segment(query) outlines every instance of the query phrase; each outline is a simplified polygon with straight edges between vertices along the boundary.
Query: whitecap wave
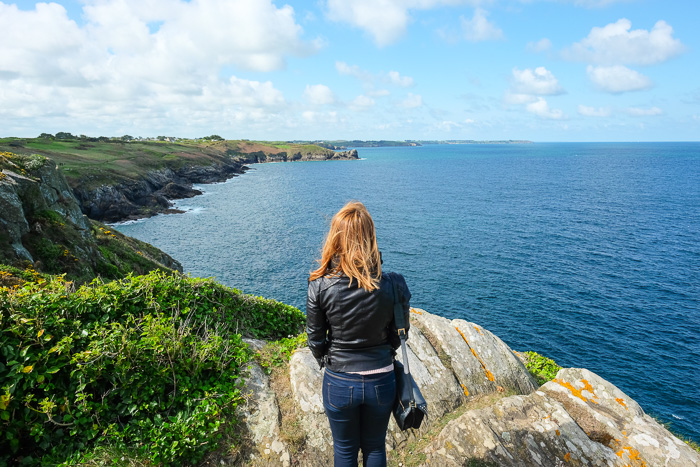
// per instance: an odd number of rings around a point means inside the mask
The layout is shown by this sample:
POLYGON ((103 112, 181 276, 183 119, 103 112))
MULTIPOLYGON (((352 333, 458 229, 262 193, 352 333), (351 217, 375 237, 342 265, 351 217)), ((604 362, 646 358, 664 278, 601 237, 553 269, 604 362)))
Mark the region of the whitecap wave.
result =
POLYGON ((184 211, 187 213, 197 214, 202 212, 206 210, 206 208, 199 206, 194 206, 196 207, 191 206, 179 205, 175 208, 184 211))
POLYGON ((675 418, 679 420, 684 420, 685 418, 681 416, 678 416, 672 413, 671 415, 675 418))

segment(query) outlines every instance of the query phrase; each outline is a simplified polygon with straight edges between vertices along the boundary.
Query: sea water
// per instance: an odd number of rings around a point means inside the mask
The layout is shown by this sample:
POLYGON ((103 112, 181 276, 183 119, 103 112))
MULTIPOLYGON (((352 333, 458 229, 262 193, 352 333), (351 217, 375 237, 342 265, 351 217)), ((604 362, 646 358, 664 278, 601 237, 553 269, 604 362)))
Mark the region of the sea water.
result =
POLYGON ((185 271, 195 276, 211 276, 242 291, 283 301, 304 310, 308 274, 317 258, 332 215, 348 200, 363 201, 374 218, 385 270, 402 272, 413 294, 411 305, 448 318, 463 318, 488 328, 516 350, 534 350, 567 367, 586 367, 610 381, 678 433, 700 440, 700 143, 538 143, 505 145, 428 145, 420 147, 360 148, 360 161, 302 162, 252 165, 249 171, 222 184, 199 186, 206 194, 176 203, 186 214, 165 215, 117 226, 120 231, 155 245, 182 262, 185 271))

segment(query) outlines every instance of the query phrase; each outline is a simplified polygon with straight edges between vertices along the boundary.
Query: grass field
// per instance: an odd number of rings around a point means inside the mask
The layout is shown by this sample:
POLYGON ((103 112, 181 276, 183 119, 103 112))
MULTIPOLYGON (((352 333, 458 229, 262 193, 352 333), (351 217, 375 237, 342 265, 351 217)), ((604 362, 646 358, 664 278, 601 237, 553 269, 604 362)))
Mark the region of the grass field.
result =
POLYGON ((126 179, 136 178, 147 172, 164 168, 176 169, 188 165, 205 166, 238 158, 241 162, 246 162, 246 154, 261 152, 268 154, 276 154, 281 152, 324 153, 329 151, 316 145, 240 140, 235 141, 199 142, 192 141, 174 142, 148 141, 91 141, 83 139, 69 139, 61 140, 41 138, 0 138, 0 151, 8 151, 18 154, 29 154, 36 153, 52 158, 61 169, 72 186, 79 184, 91 187, 106 184, 114 184, 126 179))

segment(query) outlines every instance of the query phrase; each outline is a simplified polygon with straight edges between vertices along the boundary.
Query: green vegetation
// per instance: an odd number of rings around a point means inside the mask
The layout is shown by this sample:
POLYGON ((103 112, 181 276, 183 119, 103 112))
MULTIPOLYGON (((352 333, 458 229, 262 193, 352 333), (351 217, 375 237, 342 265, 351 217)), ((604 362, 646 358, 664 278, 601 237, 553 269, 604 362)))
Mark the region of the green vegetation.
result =
POLYGON ((295 337, 283 338, 277 341, 267 343, 258 353, 256 357, 258 362, 268 375, 274 368, 278 368, 286 365, 294 352, 296 350, 307 346, 307 334, 304 332, 295 337))
POLYGON ((554 379, 561 367, 555 363, 552 359, 543 356, 533 351, 529 351, 521 354, 525 356, 525 366, 536 380, 539 385, 545 384, 545 383, 554 379))
MULTIPOLYGON (((67 279, 81 283, 88 282, 97 276, 107 279, 121 278, 130 273, 142 274, 155 269, 180 268, 176 262, 155 247, 117 232, 98 222, 76 219, 79 226, 59 212, 48 208, 47 201, 39 185, 41 177, 56 177, 54 166, 46 157, 35 154, 16 154, 9 152, 0 152, 0 170, 9 170, 37 183, 37 188, 23 190, 23 215, 30 230, 22 235, 21 242, 33 259, 33 263, 18 259, 12 243, 19 241, 10 235, 10 231, 0 225, 0 262, 13 267, 18 271, 36 271, 49 274, 64 274, 67 279)), ((18 285, 27 279, 23 274, 15 274, 9 269, 4 269, 4 274, 0 275, 0 285, 18 285)), ((73 209, 73 219, 81 215, 75 203, 71 208, 71 199, 61 198, 50 206, 69 212, 73 209)), ((54 179, 56 186, 51 186, 48 191, 62 190, 59 177, 54 179)), ((8 175, 0 173, 1 188, 13 191, 2 181, 8 175)), ((9 221, 19 222, 16 218, 9 221)), ((29 272, 30 281, 33 273, 29 272)))
POLYGON ((126 179, 137 179, 150 171, 168 168, 175 170, 187 166, 206 166, 236 160, 242 163, 250 162, 248 154, 259 152, 267 154, 306 152, 326 152, 327 150, 316 145, 279 142, 258 142, 245 140, 227 141, 218 135, 211 135, 198 140, 190 140, 161 136, 154 140, 140 140, 128 135, 117 138, 77 136, 62 131, 54 136, 43 132, 38 138, 0 138, 0 152, 6 151, 21 155, 37 153, 53 159, 63 172, 71 186, 89 190, 104 185, 114 185, 126 179))
POLYGON ((253 356, 241 337, 281 339, 268 366, 279 365, 306 337, 286 338, 299 333, 305 319, 299 310, 275 301, 249 296, 206 279, 196 279, 157 271, 144 276, 130 276, 107 284, 97 280, 78 288, 60 276, 39 278, 18 287, 0 287, 0 382, 0 464, 56 464, 70 459, 70 463, 88 463, 119 453, 127 453, 129 458, 165 464, 196 463, 236 427, 233 410, 240 399, 241 370, 253 356))

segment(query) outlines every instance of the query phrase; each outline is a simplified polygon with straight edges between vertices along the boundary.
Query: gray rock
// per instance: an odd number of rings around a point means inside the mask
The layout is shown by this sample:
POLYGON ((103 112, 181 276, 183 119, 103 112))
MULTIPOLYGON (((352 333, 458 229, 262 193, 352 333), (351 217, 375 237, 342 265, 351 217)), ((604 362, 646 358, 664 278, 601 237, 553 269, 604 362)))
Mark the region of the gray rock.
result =
POLYGON ((509 389, 521 394, 526 394, 536 390, 536 384, 526 368, 505 343, 488 331, 477 325, 463 320, 449 320, 415 308, 411 320, 431 335, 444 354, 450 359, 452 369, 465 394, 470 395, 486 394, 509 389))
POLYGON ((307 435, 304 450, 300 457, 303 461, 300 465, 324 467, 333 464, 333 441, 329 423, 324 410, 322 398, 322 374, 309 349, 301 349, 294 353, 290 361, 290 381, 295 400, 300 410, 300 421, 305 429, 307 435))
POLYGON ((246 454, 251 458, 269 465, 277 465, 286 467, 291 465, 291 457, 288 447, 280 435, 279 427, 280 413, 276 398, 269 385, 269 380, 259 365, 254 362, 250 364, 245 380, 242 392, 246 398, 246 402, 238 406, 237 415, 245 427, 248 439, 251 444, 251 452, 246 454))
POLYGON ((4 177, 0 177, 0 212, 2 212, 2 216, 0 216, 0 241, 6 242, 10 248, 4 248, 0 244, 0 250, 5 250, 12 260, 26 260, 33 262, 32 256, 26 249, 22 243, 22 237, 30 231, 20 194, 22 191, 19 183, 20 179, 20 175, 5 171, 4 177))
POLYGON ((674 436, 665 428, 645 413, 637 403, 614 385, 586 369, 567 368, 559 371, 555 380, 542 386, 541 391, 553 398, 559 400, 576 421, 591 437, 612 448, 625 464, 638 465, 643 461, 648 466, 700 466, 700 455, 686 444, 674 436))
MULTIPOLYGON (((555 382, 546 383, 538 390, 529 374, 512 350, 496 336, 476 324, 461 320, 449 320, 415 308, 411 314, 412 328, 408 342, 408 358, 411 370, 428 404, 429 414, 420 430, 400 431, 391 419, 386 442, 387 450, 404 449, 409 441, 426 436, 440 418, 452 412, 465 402, 498 400, 483 408, 469 410, 446 425, 424 450, 428 465, 461 466, 473 461, 487 465, 530 467, 535 466, 700 466, 697 453, 644 413, 639 405, 613 385, 587 370, 565 369, 560 371, 555 382), (521 394, 504 398, 506 391, 521 394)), ((306 466, 325 466, 333 463, 332 437, 322 402, 322 373, 308 348, 294 352, 289 369, 290 382, 300 421, 306 432, 305 444, 301 451, 291 453, 291 463, 306 466)), ((259 457, 272 465, 280 465, 280 459, 264 458, 275 433, 274 415, 263 417, 251 431, 261 433, 253 439, 263 439, 259 457)), ((273 403, 263 377, 259 375, 247 386, 263 395, 250 397, 259 404, 266 400, 273 403)))
POLYGON ((425 450, 428 465, 453 466, 462 466, 473 460, 505 467, 556 466, 609 466, 622 465, 621 461, 612 450, 589 439, 559 402, 538 391, 526 396, 511 396, 487 408, 469 411, 447 424, 438 436, 425 450))
POLYGON ((458 329, 464 341, 470 348, 472 354, 479 362, 487 378, 498 386, 514 391, 519 394, 528 394, 537 389, 536 383, 522 362, 510 348, 499 338, 477 324, 458 319, 451 322, 454 327, 458 329))
MULTIPOLYGON (((404 445, 406 441, 419 436, 427 432, 435 421, 460 406, 466 398, 453 372, 444 365, 433 346, 417 327, 413 327, 410 332, 407 349, 410 370, 428 405, 428 414, 419 430, 401 431, 395 423, 392 416, 388 431, 394 440, 388 444, 394 449, 404 445)), ((397 359, 405 364, 400 347, 397 354, 397 359)))

